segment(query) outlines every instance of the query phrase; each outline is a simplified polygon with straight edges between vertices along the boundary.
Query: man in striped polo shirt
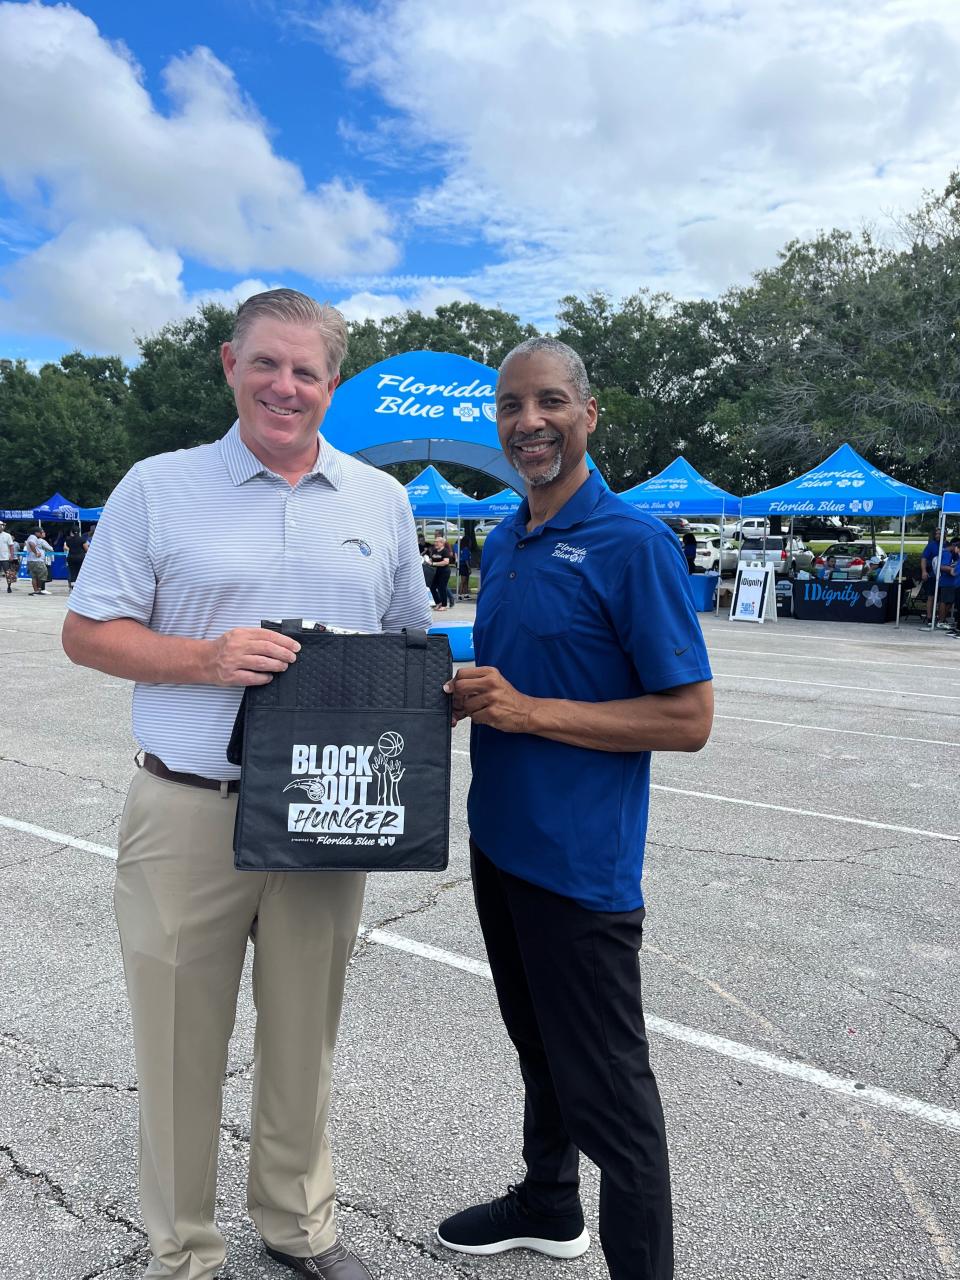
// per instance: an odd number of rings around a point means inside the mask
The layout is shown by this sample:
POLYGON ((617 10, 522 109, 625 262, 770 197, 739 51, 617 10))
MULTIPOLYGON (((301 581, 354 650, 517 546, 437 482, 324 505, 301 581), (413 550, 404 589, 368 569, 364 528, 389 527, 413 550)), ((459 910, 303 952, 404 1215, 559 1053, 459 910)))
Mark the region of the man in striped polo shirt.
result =
POLYGON ((142 460, 131 469, 108 500, 69 606, 62 641, 71 660, 135 682, 132 729, 144 755, 130 788, 120 832, 115 901, 133 1020, 141 1112, 140 1195, 153 1258, 146 1275, 209 1280, 225 1259, 224 1241, 214 1225, 217 1155, 224 1069, 248 935, 254 935, 254 998, 258 1009, 248 1207, 271 1257, 301 1274, 332 1280, 366 1280, 370 1272, 336 1239, 333 1178, 326 1129, 332 1060, 346 971, 360 921, 365 877, 360 873, 259 874, 234 870, 232 844, 238 771, 224 754, 244 686, 265 684, 296 659, 297 641, 259 626, 262 619, 301 616, 366 633, 428 627, 430 619, 413 517, 403 488, 390 477, 331 447, 317 432, 337 386, 348 335, 340 313, 290 289, 257 294, 242 305, 221 362, 237 403, 238 421, 217 443, 142 460), (251 571, 248 548, 259 547, 274 572, 251 571))

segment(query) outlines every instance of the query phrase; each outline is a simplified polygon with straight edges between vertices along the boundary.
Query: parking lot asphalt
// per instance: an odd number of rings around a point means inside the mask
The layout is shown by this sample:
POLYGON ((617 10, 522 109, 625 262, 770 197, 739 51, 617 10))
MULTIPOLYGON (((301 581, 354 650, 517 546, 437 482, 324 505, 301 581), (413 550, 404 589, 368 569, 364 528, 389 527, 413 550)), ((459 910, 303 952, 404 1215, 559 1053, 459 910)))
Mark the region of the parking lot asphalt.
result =
MULTIPOLYGON (((645 1001, 671 1141, 679 1280, 960 1280, 960 681, 960 641, 918 629, 784 621, 761 626, 702 616, 716 677, 717 719, 710 744, 700 754, 655 756, 646 874, 645 1001)), ((136 1077, 112 904, 113 849, 132 762, 128 685, 69 664, 58 645, 66 587, 56 582, 48 599, 0 595, 0 656, 6 676, 0 731, 0 969, 0 1277, 81 1280, 140 1276, 147 1256, 136 1194, 136 1077)), ((519 1176, 521 1093, 515 1059, 498 1017, 470 895, 464 810, 469 777, 466 725, 454 734, 451 861, 444 874, 370 877, 362 937, 350 969, 331 1117, 342 1231, 380 1279, 468 1277, 472 1280, 598 1280, 607 1275, 598 1243, 576 1262, 558 1263, 522 1251, 486 1260, 448 1254, 432 1237, 437 1220, 458 1207, 499 1193, 519 1176)), ((265 1259, 244 1209, 254 1010, 245 981, 225 1086, 218 1220, 230 1244, 225 1274, 235 1280, 286 1275, 265 1259)), ((596 1228, 597 1172, 584 1160, 584 1198, 591 1232, 596 1228)))

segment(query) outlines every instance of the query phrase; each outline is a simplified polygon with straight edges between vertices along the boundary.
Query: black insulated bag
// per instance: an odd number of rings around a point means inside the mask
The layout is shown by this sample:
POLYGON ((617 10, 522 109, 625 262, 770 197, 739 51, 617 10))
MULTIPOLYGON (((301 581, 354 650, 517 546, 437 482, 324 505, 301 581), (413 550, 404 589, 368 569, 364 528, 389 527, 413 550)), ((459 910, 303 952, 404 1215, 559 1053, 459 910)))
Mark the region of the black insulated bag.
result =
POLYGON ((447 637, 409 629, 400 634, 343 634, 303 625, 299 619, 261 625, 296 638, 302 647, 295 662, 266 685, 246 688, 226 756, 242 768, 234 837, 235 867, 262 872, 332 870, 395 871, 446 869, 448 860, 451 718, 450 698, 441 686, 452 677, 452 663, 447 637))

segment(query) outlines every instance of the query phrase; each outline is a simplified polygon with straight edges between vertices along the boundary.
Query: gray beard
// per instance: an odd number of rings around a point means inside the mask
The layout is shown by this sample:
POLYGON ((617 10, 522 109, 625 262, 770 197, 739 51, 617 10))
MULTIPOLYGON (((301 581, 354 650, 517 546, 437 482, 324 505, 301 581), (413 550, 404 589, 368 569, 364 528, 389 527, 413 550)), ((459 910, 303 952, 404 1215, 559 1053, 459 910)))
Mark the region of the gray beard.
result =
POLYGON ((515 449, 511 450, 513 464, 528 488, 542 487, 551 483, 557 479, 560 471, 563 459, 562 443, 557 451, 554 461, 546 471, 537 472, 533 475, 527 474, 522 463, 522 456, 519 451, 515 449))

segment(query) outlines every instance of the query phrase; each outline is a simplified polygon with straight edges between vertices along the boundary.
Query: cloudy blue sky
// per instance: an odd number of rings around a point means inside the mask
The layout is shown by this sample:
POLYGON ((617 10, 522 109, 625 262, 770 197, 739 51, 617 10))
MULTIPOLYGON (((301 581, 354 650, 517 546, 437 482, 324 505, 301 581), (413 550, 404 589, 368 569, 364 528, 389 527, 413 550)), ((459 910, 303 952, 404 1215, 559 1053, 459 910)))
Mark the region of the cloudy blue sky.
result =
POLYGON ((420 0, 169 0, 153 5, 87 0, 77 5, 0 3, 0 356, 50 360, 73 348, 133 355, 135 337, 190 312, 205 298, 234 301, 266 285, 289 283, 338 302, 352 318, 383 315, 460 298, 502 306, 547 326, 561 295, 601 289, 618 298, 646 286, 685 296, 712 295, 772 261, 787 238, 870 221, 884 228, 960 165, 960 3, 956 0, 420 0))

